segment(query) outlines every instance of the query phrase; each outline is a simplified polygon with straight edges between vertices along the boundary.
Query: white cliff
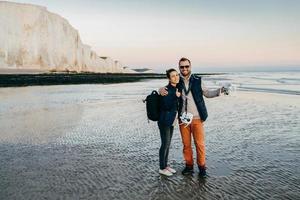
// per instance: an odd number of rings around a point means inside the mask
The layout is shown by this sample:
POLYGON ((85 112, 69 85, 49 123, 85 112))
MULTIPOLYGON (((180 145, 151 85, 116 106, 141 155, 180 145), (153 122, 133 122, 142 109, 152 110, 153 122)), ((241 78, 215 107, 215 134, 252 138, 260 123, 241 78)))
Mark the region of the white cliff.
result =
POLYGON ((123 68, 119 61, 114 61, 110 58, 106 57, 99 57, 95 52, 91 50, 91 47, 82 43, 78 31, 71 26, 66 19, 56 14, 50 12, 44 7, 29 4, 25 4, 0 1, 0 69, 27 69, 48 70, 65 71, 63 70, 76 71, 105 72, 118 73, 122 72, 123 68))

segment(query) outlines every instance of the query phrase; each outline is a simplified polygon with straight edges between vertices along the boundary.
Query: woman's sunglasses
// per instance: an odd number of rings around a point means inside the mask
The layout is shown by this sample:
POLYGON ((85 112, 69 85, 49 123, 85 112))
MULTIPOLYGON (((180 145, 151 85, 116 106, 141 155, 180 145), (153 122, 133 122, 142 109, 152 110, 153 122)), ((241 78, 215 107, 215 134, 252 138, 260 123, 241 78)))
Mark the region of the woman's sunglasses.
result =
POLYGON ((184 65, 186 66, 180 66, 180 69, 189 68, 191 66, 188 65, 184 65))

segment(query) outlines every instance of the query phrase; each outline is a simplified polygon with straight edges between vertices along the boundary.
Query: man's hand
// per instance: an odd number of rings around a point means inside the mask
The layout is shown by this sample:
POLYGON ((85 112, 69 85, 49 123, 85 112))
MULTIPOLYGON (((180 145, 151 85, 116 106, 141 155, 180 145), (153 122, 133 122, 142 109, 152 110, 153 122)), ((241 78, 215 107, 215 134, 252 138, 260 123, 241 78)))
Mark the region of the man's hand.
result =
POLYGON ((221 88, 221 93, 224 93, 224 95, 229 95, 229 89, 224 87, 221 88))
POLYGON ((168 92, 166 87, 159 88, 159 91, 158 91, 161 96, 165 96, 169 93, 168 92))
POLYGON ((225 92, 225 88, 224 85, 221 89, 221 93, 224 93, 225 92))

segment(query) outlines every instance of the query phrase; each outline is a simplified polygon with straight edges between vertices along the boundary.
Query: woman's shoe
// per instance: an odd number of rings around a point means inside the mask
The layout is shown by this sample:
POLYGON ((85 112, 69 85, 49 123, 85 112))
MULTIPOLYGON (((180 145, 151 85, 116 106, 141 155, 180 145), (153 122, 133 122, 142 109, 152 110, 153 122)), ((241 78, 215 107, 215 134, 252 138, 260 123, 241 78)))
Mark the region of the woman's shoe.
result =
POLYGON ((167 176, 172 176, 173 175, 169 170, 165 169, 161 170, 160 168, 159 170, 159 174, 161 174, 167 176))
POLYGON ((166 167, 167 170, 174 174, 176 173, 176 170, 168 166, 169 167, 166 167))

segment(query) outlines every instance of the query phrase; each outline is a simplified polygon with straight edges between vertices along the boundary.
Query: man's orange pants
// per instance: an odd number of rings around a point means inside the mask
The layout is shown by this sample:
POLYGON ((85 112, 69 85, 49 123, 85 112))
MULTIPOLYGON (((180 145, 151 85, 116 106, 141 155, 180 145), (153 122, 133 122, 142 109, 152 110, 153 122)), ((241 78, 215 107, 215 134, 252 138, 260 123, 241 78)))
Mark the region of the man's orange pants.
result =
POLYGON ((187 125, 183 124, 179 125, 183 144, 183 153, 185 161, 187 166, 193 166, 194 162, 193 161, 193 154, 191 142, 192 136, 193 134, 193 139, 196 147, 197 157, 197 162, 198 166, 205 167, 205 140, 203 122, 199 119, 193 119, 191 124, 189 126, 185 127, 187 125))

